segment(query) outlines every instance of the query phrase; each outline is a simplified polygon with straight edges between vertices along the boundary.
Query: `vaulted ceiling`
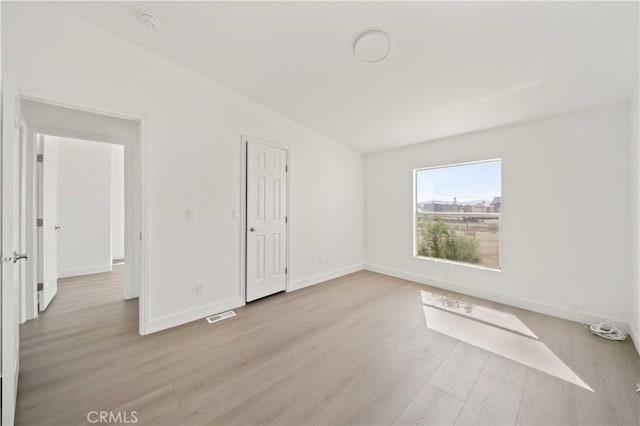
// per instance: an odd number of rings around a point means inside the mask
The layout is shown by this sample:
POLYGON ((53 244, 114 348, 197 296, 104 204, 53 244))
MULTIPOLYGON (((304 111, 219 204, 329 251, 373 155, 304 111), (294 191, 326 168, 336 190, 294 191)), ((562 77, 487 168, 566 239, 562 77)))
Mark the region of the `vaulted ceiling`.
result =
POLYGON ((331 138, 364 153, 372 152, 520 121, 626 100, 638 78, 638 3, 590 2, 312 2, 67 2, 60 6, 122 37, 331 138), (391 36, 392 51, 384 62, 362 63, 353 53, 353 41, 363 30, 382 29, 391 36), (137 17, 138 10, 150 11, 162 21, 159 30, 149 30, 137 17))

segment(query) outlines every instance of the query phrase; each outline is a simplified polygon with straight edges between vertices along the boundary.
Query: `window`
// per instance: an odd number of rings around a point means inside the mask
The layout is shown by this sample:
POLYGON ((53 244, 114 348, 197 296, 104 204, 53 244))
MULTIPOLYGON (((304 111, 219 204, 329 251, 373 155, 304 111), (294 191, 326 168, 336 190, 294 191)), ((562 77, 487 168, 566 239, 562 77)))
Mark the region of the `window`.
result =
POLYGON ((415 237, 415 255, 419 257, 434 258, 497 269, 500 269, 499 242, 501 207, 501 159, 478 162, 421 169, 415 170, 415 237))

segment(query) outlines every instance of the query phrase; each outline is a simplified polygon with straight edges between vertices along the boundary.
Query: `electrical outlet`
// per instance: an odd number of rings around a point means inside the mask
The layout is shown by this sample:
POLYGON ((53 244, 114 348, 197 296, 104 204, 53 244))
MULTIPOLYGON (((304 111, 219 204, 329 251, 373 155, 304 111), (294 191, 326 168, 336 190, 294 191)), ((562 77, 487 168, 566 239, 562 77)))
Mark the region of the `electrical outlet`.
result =
POLYGON ((204 292, 204 282, 197 282, 196 285, 196 294, 203 294, 204 292))
POLYGON ((238 219, 239 217, 239 213, 238 209, 233 209, 232 212, 232 219, 238 219))
POLYGON ((185 217, 187 221, 195 221, 195 211, 192 209, 186 209, 186 213, 185 217))
POLYGON ((318 258, 317 263, 318 267, 322 267, 323 265, 323 260, 322 258, 318 258))

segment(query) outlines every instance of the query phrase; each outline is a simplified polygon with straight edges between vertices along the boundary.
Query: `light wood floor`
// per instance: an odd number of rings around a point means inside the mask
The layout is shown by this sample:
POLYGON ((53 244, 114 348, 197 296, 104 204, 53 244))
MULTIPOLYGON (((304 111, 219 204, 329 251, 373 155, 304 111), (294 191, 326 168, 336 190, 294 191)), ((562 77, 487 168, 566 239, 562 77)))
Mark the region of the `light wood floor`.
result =
POLYGON ((296 292, 276 295, 236 310, 238 316, 209 326, 204 320, 148 336, 137 336, 137 301, 122 300, 122 265, 110 273, 60 281, 59 293, 42 317, 22 326, 20 372, 17 414, 17 424, 69 425, 87 423, 86 415, 90 410, 137 411, 138 423, 165 425, 192 424, 448 424, 639 424, 640 398, 633 390, 640 379, 640 361, 631 342, 609 342, 589 334, 581 325, 364 271, 296 292), (453 297, 474 305, 447 303, 435 308, 423 306, 423 291, 453 297), (558 377, 578 376, 591 390, 558 377), (493 353, 492 344, 499 353, 511 353, 529 366, 493 353))

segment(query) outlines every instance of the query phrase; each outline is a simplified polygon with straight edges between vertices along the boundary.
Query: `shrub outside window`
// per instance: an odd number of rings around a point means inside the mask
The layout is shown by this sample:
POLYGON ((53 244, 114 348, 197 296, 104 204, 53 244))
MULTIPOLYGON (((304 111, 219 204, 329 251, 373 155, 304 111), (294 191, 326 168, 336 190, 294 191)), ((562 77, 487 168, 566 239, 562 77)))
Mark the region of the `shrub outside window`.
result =
POLYGON ((415 256, 444 260, 496 269, 500 269, 499 240, 502 207, 501 186, 501 159, 496 159, 470 163, 435 167, 415 170, 415 256))

